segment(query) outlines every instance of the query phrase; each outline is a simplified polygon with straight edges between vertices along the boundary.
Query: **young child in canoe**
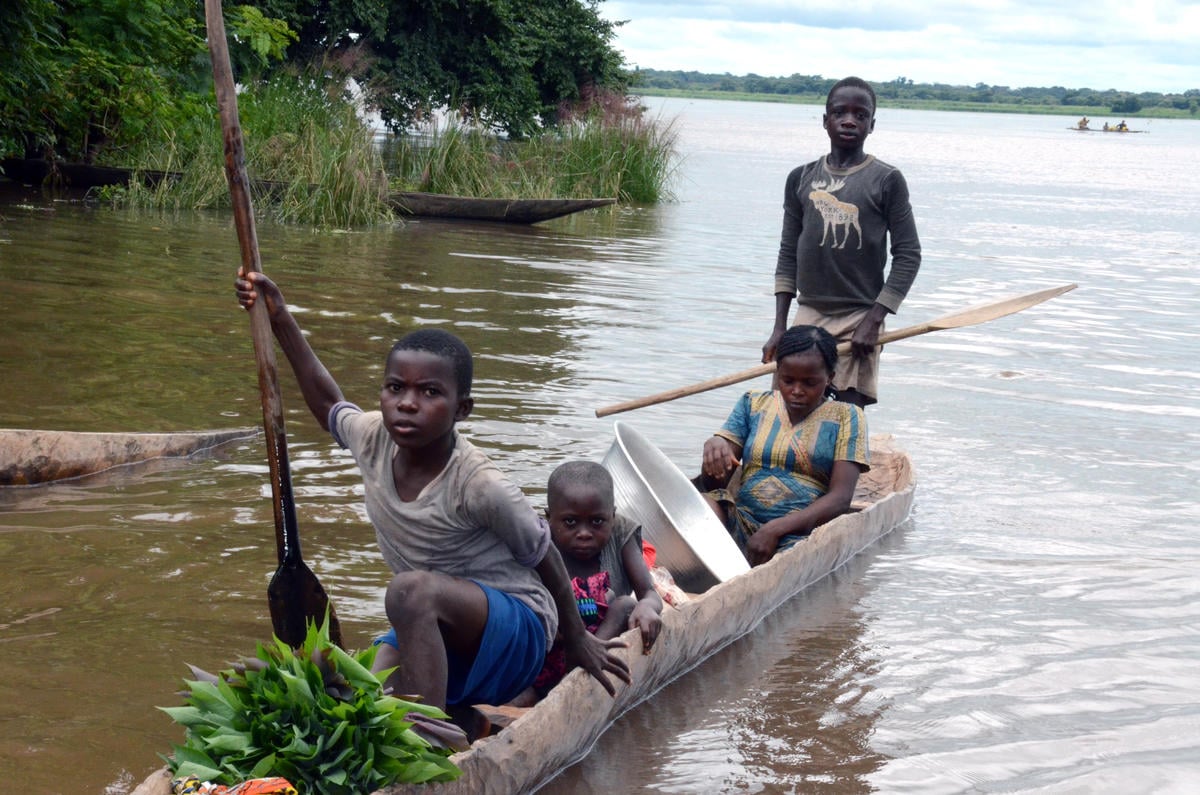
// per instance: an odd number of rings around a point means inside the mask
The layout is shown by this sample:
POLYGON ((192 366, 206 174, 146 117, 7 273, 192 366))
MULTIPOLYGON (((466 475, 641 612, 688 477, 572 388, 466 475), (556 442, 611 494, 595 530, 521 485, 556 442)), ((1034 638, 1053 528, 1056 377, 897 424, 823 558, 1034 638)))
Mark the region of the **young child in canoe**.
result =
POLYGON ((572 663, 583 667, 612 694, 616 692, 609 674, 629 683, 628 665, 610 650, 625 646, 621 640, 602 640, 584 629, 564 565, 547 526, 519 490, 480 451, 455 431, 456 423, 470 415, 473 365, 470 351, 458 337, 439 329, 419 330, 405 336, 388 352, 377 411, 365 411, 345 400, 338 385, 310 347, 277 286, 266 275, 239 270, 235 291, 243 308, 263 299, 276 337, 292 368, 308 406, 321 426, 354 455, 364 481, 366 507, 382 553, 393 574, 386 593, 385 608, 392 629, 377 641, 376 670, 396 668, 384 684, 398 695, 414 694, 441 708, 479 703, 504 704, 530 685, 542 667, 549 644, 559 636, 572 663))
POLYGON ((837 344, 828 331, 815 325, 792 326, 781 336, 773 353, 777 364, 773 391, 744 393, 721 429, 704 444, 702 479, 710 504, 753 565, 760 565, 804 538, 817 526, 849 510, 859 475, 869 469, 868 432, 863 408, 833 399, 832 381, 837 363, 837 344), (729 482, 736 468, 741 467, 737 484, 729 482))
MULTIPOLYGON (((600 464, 587 461, 569 461, 556 468, 549 478, 547 492, 547 514, 553 542, 561 554, 571 581, 580 617, 591 633, 604 640, 617 637, 628 629, 640 629, 644 653, 648 653, 660 632, 663 603, 655 588, 643 554, 639 526, 616 513, 613 481, 609 472, 600 464)), ((569 668, 563 643, 555 641, 533 686, 517 703, 524 705, 544 696, 565 674, 569 668)))

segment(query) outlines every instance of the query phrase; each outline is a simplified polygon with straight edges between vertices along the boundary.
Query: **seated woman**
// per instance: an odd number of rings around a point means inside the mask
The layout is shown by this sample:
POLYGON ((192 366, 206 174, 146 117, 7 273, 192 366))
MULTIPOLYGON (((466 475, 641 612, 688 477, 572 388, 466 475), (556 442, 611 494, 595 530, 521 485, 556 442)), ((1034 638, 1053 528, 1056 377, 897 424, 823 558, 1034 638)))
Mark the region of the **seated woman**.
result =
POLYGON ((832 380, 837 360, 837 343, 827 331, 816 326, 800 325, 786 330, 777 347, 775 357, 777 368, 772 392, 749 391, 742 396, 722 428, 704 444, 702 479, 706 497, 752 565, 760 565, 804 538, 817 526, 849 510, 859 474, 869 469, 868 430, 862 408, 832 399, 832 380), (740 465, 740 478, 730 479, 740 465))

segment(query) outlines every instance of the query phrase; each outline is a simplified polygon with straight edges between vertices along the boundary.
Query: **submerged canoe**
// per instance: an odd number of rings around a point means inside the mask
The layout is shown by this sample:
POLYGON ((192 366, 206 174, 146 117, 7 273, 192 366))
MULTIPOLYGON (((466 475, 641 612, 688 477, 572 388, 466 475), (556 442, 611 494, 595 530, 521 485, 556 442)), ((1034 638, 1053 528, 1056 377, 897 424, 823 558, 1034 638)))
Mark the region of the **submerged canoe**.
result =
MULTIPOLYGON (((615 204, 616 198, 519 198, 511 199, 471 197, 419 192, 392 192, 387 197, 388 204, 396 214, 406 216, 528 224, 532 224, 578 212, 615 204)), ((61 162, 51 163, 43 159, 6 158, 0 162, 1 175, 15 182, 31 185, 51 184, 65 188, 86 190, 97 187, 126 185, 137 175, 148 185, 156 185, 164 180, 176 179, 180 176, 177 172, 144 171, 61 162)), ((285 188, 284 183, 256 180, 251 187, 257 192, 268 192, 285 188)))
POLYGON ((523 224, 531 224, 590 209, 611 205, 616 202, 616 198, 590 198, 580 199, 558 198, 535 199, 531 198, 504 199, 500 198, 480 198, 416 192, 397 192, 389 195, 389 202, 395 212, 404 215, 437 218, 489 221, 523 224))
MULTIPOLYGON (((479 740, 452 758, 462 771, 461 778, 449 783, 393 786, 380 791, 381 795, 513 795, 535 790, 570 765, 582 759, 604 731, 623 714, 712 655, 754 629, 769 614, 806 587, 825 577, 908 518, 914 497, 915 479, 907 454, 892 446, 890 437, 872 437, 871 470, 861 478, 852 511, 816 529, 808 539, 763 565, 728 579, 677 607, 665 606, 661 633, 651 653, 642 655, 640 636, 635 629, 623 634, 629 648, 618 650, 629 666, 633 683, 627 686, 617 680, 617 695, 611 698, 585 671, 573 670, 535 707, 507 712, 517 718, 499 733, 479 740)), ((169 775, 164 767, 146 779, 131 795, 168 795, 169 775)))
POLYGON ((99 433, 18 429, 0 429, 0 486, 24 486, 90 475, 115 468, 159 459, 188 457, 236 440, 251 438, 260 432, 256 427, 223 430, 165 433, 99 433))
MULTIPOLYGON (((6 158, 0 162, 1 175, 13 181, 29 185, 40 185, 48 183, 59 187, 83 190, 99 187, 128 185, 135 172, 129 169, 77 163, 57 162, 53 163, 41 158, 6 158)), ((152 170, 142 170, 137 172, 148 186, 153 186, 164 180, 178 178, 178 173, 152 170)))

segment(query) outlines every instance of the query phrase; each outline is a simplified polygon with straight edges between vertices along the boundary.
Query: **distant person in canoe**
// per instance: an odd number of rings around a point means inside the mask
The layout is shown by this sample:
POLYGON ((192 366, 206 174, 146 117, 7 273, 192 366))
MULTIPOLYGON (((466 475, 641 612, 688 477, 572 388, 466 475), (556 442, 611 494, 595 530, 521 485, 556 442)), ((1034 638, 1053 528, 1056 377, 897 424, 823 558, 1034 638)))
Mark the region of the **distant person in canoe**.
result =
POLYGON ((813 325, 800 325, 787 329, 773 349, 777 366, 773 391, 746 391, 722 427, 704 445, 700 485, 708 501, 753 566, 761 564, 807 537, 815 527, 849 510, 860 473, 869 470, 868 429, 863 408, 835 399, 832 386, 838 358, 836 341, 828 331, 813 325))
POLYGON ((363 478, 366 508, 384 559, 393 573, 384 600, 391 629, 376 641, 375 671, 396 668, 384 684, 396 695, 414 695, 455 715, 455 705, 504 704, 532 684, 556 635, 562 637, 569 659, 592 674, 612 695, 616 689, 609 676, 629 682, 628 665, 611 650, 625 645, 621 640, 601 640, 587 631, 579 616, 566 569, 545 520, 538 516, 521 491, 479 450, 456 431, 456 424, 472 412, 472 353, 459 338, 441 329, 416 330, 399 339, 387 355, 377 411, 365 411, 345 400, 339 386, 312 350, 277 286, 265 275, 240 269, 235 289, 243 308, 264 299, 273 332, 293 370, 310 411, 336 442, 352 452, 363 478))
POLYGON ((839 399, 863 407, 877 403, 878 340, 887 314, 896 312, 915 280, 921 261, 921 249, 906 181, 898 169, 864 152, 865 141, 874 128, 876 103, 874 90, 863 80, 852 76, 835 83, 828 96, 822 122, 830 141, 830 154, 792 171, 786 179, 781 240, 774 277, 775 325, 762 350, 762 362, 772 361, 778 341, 790 324, 813 324, 827 329, 838 341, 850 341, 853 350, 840 358, 834 382, 839 399), (792 298, 797 299, 797 312, 788 323, 792 298), (890 246, 891 264, 885 276, 890 246))
POLYGON ((1128 127, 1125 120, 1121 120, 1116 126, 1115 129, 1119 132, 1127 132, 1129 128, 1128 127))
MULTIPOLYGON (((642 551, 640 527, 616 512, 613 477, 601 464, 588 461, 569 461, 556 468, 549 478, 547 490, 547 514, 553 541, 563 558, 573 589, 580 616, 589 631, 602 639, 616 638, 628 629, 640 629, 644 653, 649 653, 661 629, 663 602, 656 590, 642 551)), ((526 705, 545 696, 570 669, 562 642, 556 639, 532 688, 517 705, 526 705)))
POLYGON ((1089 129, 1090 118, 1089 120, 1088 117, 1084 116, 1079 121, 1077 124, 1078 129, 1085 130, 1089 129))
POLYGON ((1110 126, 1108 122, 1105 122, 1103 126, 1103 131, 1110 131, 1110 126))

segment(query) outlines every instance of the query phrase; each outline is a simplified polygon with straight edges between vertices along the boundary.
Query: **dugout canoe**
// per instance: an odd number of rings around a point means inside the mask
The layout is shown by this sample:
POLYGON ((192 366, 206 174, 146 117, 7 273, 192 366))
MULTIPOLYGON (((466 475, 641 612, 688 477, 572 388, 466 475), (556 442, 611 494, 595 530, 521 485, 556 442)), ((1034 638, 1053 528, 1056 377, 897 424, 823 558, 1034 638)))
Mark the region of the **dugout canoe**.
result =
MULTIPOLYGON (((514 795, 535 791, 567 767, 583 758, 599 737, 619 717, 726 646, 752 631, 766 616, 808 586, 828 575, 907 519, 914 499, 915 477, 908 456, 886 436, 871 437, 871 470, 861 477, 851 512, 817 528, 808 539, 765 564, 729 579, 677 607, 665 606, 662 631, 651 653, 643 656, 638 631, 624 633, 628 648, 618 651, 628 663, 633 683, 627 686, 617 680, 617 696, 611 697, 587 673, 575 669, 536 706, 523 710, 501 710, 512 722, 497 734, 476 741, 469 749, 452 757, 463 773, 454 782, 395 786, 380 790, 378 795, 514 795)), ((150 775, 131 795, 169 795, 169 775, 165 768, 150 775)))
POLYGON ((252 438, 261 431, 257 427, 166 433, 112 433, 22 429, 0 429, 0 486, 27 486, 96 474, 116 468, 158 460, 193 456, 237 440, 252 438))
POLYGON ((1129 134, 1144 133, 1148 132, 1147 130, 1121 129, 1113 126, 1097 128, 1089 127, 1076 127, 1072 126, 1065 129, 1081 132, 1095 132, 1110 133, 1129 134))
POLYGON ((48 185, 56 187, 83 190, 100 187, 128 185, 135 173, 139 175, 145 184, 152 187, 165 180, 178 178, 178 173, 153 170, 134 171, 130 169, 60 161, 53 162, 38 158, 5 158, 0 163, 0 175, 18 183, 34 186, 48 185))
MULTIPOLYGON (((400 216, 498 222, 529 225, 578 212, 615 204, 616 198, 482 198, 422 192, 391 192, 387 198, 388 206, 400 216)), ((52 163, 42 159, 8 158, 0 161, 0 175, 18 183, 35 186, 48 185, 79 190, 87 190, 98 187, 127 185, 137 176, 149 186, 180 177, 179 173, 147 170, 142 171, 59 161, 52 163)), ((285 188, 284 183, 254 180, 251 188, 257 193, 267 193, 285 188)))
POLYGON ((616 198, 585 198, 581 199, 559 198, 518 198, 514 199, 469 197, 419 192, 396 192, 389 195, 389 202, 394 211, 402 215, 434 218, 501 222, 519 224, 532 224, 582 211, 611 205, 616 202, 616 198))

